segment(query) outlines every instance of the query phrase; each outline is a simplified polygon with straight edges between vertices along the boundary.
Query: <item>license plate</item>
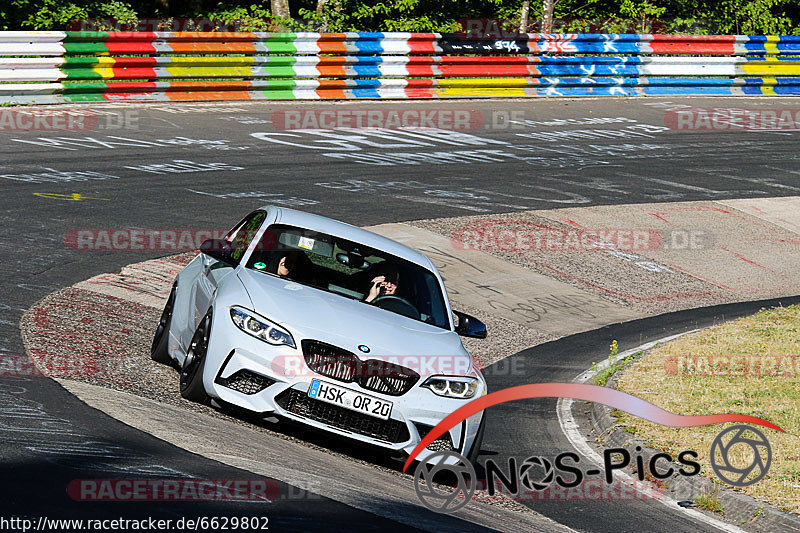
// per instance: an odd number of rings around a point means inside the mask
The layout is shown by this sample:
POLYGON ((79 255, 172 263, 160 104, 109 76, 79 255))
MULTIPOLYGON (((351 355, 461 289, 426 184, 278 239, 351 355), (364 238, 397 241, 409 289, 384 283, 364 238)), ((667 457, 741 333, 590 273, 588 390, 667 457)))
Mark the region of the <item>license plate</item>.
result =
POLYGON ((314 379, 308 391, 308 396, 317 400, 336 405, 385 420, 389 418, 393 406, 392 402, 387 401, 349 389, 314 379))

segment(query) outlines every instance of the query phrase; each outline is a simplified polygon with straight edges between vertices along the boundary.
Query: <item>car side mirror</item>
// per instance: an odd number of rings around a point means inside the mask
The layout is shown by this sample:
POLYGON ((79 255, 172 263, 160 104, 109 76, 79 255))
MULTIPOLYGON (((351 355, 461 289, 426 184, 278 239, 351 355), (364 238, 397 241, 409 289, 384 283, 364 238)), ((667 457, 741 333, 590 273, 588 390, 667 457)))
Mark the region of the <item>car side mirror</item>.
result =
POLYGON ((455 329, 456 333, 465 337, 480 338, 482 339, 487 337, 487 330, 486 325, 475 317, 459 311, 452 311, 458 319, 458 323, 455 329))
POLYGON ((207 255, 210 257, 222 262, 229 264, 233 264, 232 251, 229 243, 223 239, 208 239, 203 242, 200 247, 200 252, 207 255))

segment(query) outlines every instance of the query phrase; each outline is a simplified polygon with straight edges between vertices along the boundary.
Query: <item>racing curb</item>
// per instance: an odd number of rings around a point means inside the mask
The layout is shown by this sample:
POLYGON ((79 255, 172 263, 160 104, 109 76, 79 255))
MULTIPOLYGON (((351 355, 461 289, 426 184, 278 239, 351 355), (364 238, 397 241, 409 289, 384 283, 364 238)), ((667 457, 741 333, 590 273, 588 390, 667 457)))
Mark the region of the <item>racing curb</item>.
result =
MULTIPOLYGON (((747 495, 731 490, 704 477, 698 476, 686 477, 677 473, 670 478, 655 484, 672 498, 681 502, 692 501, 691 507, 710 515, 718 516, 696 508, 695 499, 699 494, 718 491, 718 497, 723 509, 721 515, 727 521, 752 530, 768 532, 777 531, 793 531, 800 532, 800 517, 779 510, 767 503, 759 501, 747 495)), ((598 444, 604 447, 619 447, 628 449, 631 454, 640 453, 647 463, 655 453, 662 451, 647 447, 645 441, 622 429, 611 416, 611 408, 598 403, 576 402, 573 406, 573 410, 580 406, 580 412, 585 414, 591 428, 580 428, 589 445, 598 444), (642 447, 640 452, 634 451, 637 446, 642 447), (589 441, 590 435, 594 437, 594 442, 589 441)), ((625 368, 622 368, 609 378, 605 386, 613 389, 625 368)), ((640 355, 630 362, 626 366, 648 353, 652 347, 642 351, 640 355)))

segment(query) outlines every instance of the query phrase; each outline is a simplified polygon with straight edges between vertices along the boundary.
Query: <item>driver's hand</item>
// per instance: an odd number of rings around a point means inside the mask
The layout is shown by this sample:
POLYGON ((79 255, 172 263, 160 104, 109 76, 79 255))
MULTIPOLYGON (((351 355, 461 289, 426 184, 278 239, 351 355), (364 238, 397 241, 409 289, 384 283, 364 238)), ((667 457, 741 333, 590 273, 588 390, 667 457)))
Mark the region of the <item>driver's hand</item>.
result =
POLYGON ((370 302, 376 298, 380 295, 380 291, 381 285, 385 280, 385 276, 378 276, 373 278, 371 282, 371 286, 367 298, 365 298, 365 302, 370 302))

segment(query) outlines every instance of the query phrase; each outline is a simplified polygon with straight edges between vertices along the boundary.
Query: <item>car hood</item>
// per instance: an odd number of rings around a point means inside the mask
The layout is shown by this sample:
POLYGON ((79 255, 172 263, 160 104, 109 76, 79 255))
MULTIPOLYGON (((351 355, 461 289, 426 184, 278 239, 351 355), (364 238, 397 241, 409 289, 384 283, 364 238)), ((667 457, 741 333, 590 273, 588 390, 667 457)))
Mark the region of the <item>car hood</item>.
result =
POLYGON ((316 289, 273 276, 241 269, 238 274, 253 303, 254 311, 288 329, 299 343, 303 339, 314 339, 338 346, 366 358, 380 359, 392 356, 415 355, 442 355, 470 359, 457 334, 451 331, 436 327, 348 298, 316 289), (358 349, 362 344, 369 348, 368 355, 358 349))

